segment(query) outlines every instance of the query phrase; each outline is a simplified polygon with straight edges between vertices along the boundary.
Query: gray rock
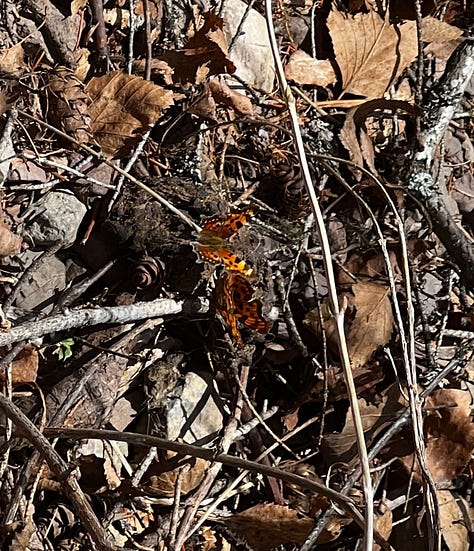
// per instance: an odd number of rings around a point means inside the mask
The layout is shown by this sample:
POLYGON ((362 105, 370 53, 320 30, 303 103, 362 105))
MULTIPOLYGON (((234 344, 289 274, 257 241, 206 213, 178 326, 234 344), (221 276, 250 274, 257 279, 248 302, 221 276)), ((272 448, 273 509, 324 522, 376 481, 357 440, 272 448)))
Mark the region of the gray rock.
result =
POLYGON ((172 440, 181 438, 188 443, 199 441, 206 443, 213 439, 222 428, 223 418, 221 411, 221 405, 217 402, 218 396, 212 379, 206 380, 196 373, 190 372, 186 374, 183 387, 178 391, 179 395, 170 401, 167 405, 166 419, 167 423, 167 437, 172 440))
POLYGON ((84 204, 73 195, 65 192, 60 192, 52 191, 40 198, 27 212, 26 219, 23 229, 23 237, 35 247, 50 246, 58 242, 62 242, 64 247, 72 245, 75 241, 78 229, 87 210, 84 204))
MULTIPOLYGON (((274 88, 275 71, 273 57, 268 36, 265 18, 252 8, 246 16, 240 35, 230 49, 229 56, 236 67, 236 75, 249 85, 266 93, 270 93, 274 88)), ((248 7, 242 0, 225 0, 221 16, 224 21, 224 32, 230 46, 248 7)))
MULTIPOLYGON (((58 294, 66 288, 66 268, 62 261, 54 255, 41 262, 38 268, 32 272, 30 276, 20 284, 17 290, 17 297, 15 302, 15 306, 25 312, 35 309, 41 310, 45 313, 50 313, 56 301, 58 294)), ((20 254, 17 258, 26 268, 43 253, 27 250, 20 254)))

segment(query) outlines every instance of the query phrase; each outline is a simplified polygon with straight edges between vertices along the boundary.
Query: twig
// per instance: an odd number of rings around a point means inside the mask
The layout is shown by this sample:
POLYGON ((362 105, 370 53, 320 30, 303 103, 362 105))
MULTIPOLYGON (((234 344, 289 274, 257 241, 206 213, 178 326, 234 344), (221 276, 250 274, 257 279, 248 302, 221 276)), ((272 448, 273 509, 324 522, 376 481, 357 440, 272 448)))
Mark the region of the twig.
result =
POLYGON ((92 16, 92 21, 95 26, 94 34, 98 57, 100 61, 107 59, 108 55, 107 37, 105 25, 104 14, 103 0, 91 0, 90 5, 92 16))
POLYGON ((143 0, 145 29, 146 45, 145 73, 144 78, 146 80, 150 80, 151 76, 152 44, 151 35, 151 28, 150 11, 149 0, 143 0))
POLYGON ((372 551, 373 545, 374 520, 373 495, 368 458, 362 422, 345 334, 344 323, 344 309, 339 306, 335 277, 328 238, 323 217, 312 181, 305 153, 294 97, 287 83, 279 53, 273 24, 271 0, 265 0, 265 9, 267 28, 280 86, 289 111, 296 148, 304 180, 315 218, 316 225, 323 254, 323 259, 328 285, 328 294, 333 317, 335 323, 338 345, 353 418, 359 457, 363 470, 363 488, 365 500, 365 510, 364 543, 366 551, 372 551))
POLYGON ((416 198, 424 204, 434 222, 433 226, 436 234, 447 250, 459 268, 461 278, 468 287, 474 288, 474 241, 456 223, 451 216, 443 199, 442 184, 434 180, 430 172, 436 150, 463 96, 464 92, 474 73, 474 41, 465 41, 453 54, 449 60, 444 73, 425 99, 424 111, 425 115, 422 121, 422 130, 419 142, 423 147, 415 156, 415 160, 407 179, 407 188, 416 198))
POLYGON ((248 17, 256 1, 257 0, 250 0, 243 15, 241 19, 234 35, 231 41, 228 50, 230 53, 237 41, 240 37, 245 35, 243 28, 248 17))
POLYGON ((50 469, 61 483, 62 489, 73 505, 84 526, 95 543, 100 550, 111 550, 116 548, 108 542, 107 536, 80 487, 75 475, 70 471, 68 466, 52 447, 48 440, 42 435, 31 421, 24 415, 22 411, 0 393, 0 407, 19 429, 24 437, 40 452, 42 456, 47 462, 50 469))
MULTIPOLYGON (((141 153, 150 135, 151 130, 147 130, 149 131, 145 132, 130 158, 126 165, 124 171, 129 172, 135 163, 138 157, 141 153)), ((124 175, 120 175, 120 177, 115 187, 115 191, 108 204, 107 209, 110 213, 121 191, 125 177, 124 175)))
MULTIPOLYGON (((41 165, 45 165, 51 167, 59 169, 84 179, 90 183, 108 189, 116 189, 112 184, 107 184, 87 175, 76 169, 55 161, 52 161, 48 159, 26 153, 22 153, 22 155, 25 159, 34 160, 41 165)), ((57 183, 57 181, 50 181, 40 185, 43 187, 27 187, 32 190, 41 189, 45 187, 51 187, 57 183)), ((24 186, 9 185, 9 189, 15 190, 16 189, 25 190, 24 186)))
MULTIPOLYGON (((302 488, 307 488, 315 493, 323 495, 343 509, 347 515, 351 518, 362 528, 364 527, 364 520, 351 499, 322 484, 305 477, 290 473, 278 468, 271 467, 223 453, 215 454, 213 450, 180 442, 176 442, 153 436, 109 430, 85 429, 76 429, 57 427, 51 427, 44 430, 44 434, 49 438, 55 438, 79 440, 88 438, 114 440, 128 442, 138 446, 153 447, 173 451, 179 454, 202 458, 206 460, 219 462, 224 465, 270 476, 302 488)), ((377 542, 387 549, 391 549, 385 540, 377 538, 377 542)))
MULTIPOLYGON (((289 331, 292 336, 295 345, 298 349, 303 358, 308 356, 308 350, 300 335, 292 314, 288 298, 289 286, 291 286, 291 281, 288 285, 288 293, 286 292, 284 280, 280 271, 276 269, 275 276, 277 287, 281 296, 284 317, 289 331)), ((295 264, 298 263, 296 259, 295 264)))
POLYGON ((108 272, 116 262, 116 260, 111 260, 91 276, 66 289, 60 296, 55 307, 54 308, 52 313, 54 314, 62 310, 64 311, 67 307, 71 305, 80 297, 96 282, 108 272))
POLYGON ((79 327, 86 327, 99 324, 118 324, 145 319, 171 315, 181 313, 204 313, 208 311, 208 304, 203 300, 186 302, 167 299, 159 299, 149 302, 139 302, 130 305, 84 309, 51 316, 35 322, 27 322, 4 332, 0 333, 0 347, 22 340, 31 340, 54 332, 67 330, 79 327))
POLYGON ((75 63, 74 56, 74 49, 76 42, 77 29, 80 27, 80 17, 76 16, 69 16, 67 24, 64 24, 64 15, 48 0, 26 0, 23 4, 24 8, 31 12, 34 20, 37 24, 43 26, 42 32, 55 61, 59 64, 69 67, 73 67, 75 63))

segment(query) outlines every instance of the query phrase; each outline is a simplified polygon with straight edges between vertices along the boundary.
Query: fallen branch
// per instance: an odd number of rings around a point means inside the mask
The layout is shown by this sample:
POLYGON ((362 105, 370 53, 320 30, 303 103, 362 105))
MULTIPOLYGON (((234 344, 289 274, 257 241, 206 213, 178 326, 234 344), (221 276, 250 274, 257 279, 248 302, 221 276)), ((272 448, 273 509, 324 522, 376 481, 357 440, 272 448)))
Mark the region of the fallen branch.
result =
POLYGON ((407 188, 426 208, 433 222, 433 228, 436 234, 452 258, 459 268, 461 278, 468 287, 474 288, 474 243, 472 239, 453 219, 443 198, 443 183, 433 178, 430 172, 438 146, 464 94, 466 88, 474 73, 474 42, 467 41, 453 53, 448 63, 445 72, 430 92, 423 107, 424 115, 420 142, 422 149, 415 155, 415 162, 407 180, 407 188))
POLYGON ((0 334, 0 346, 4 346, 18 341, 35 339, 59 331, 65 331, 73 328, 84 327, 102 324, 118 324, 176 314, 189 314, 206 313, 209 309, 208 303, 204 300, 186 301, 177 301, 170 299, 159 299, 149 302, 139 302, 131 305, 111 307, 101 307, 67 311, 63 314, 53 315, 37 321, 23 323, 0 334))
MULTIPOLYGON (((181 442, 175 442, 154 436, 109 430, 85 429, 76 429, 56 427, 51 427, 44 430, 44 434, 51 438, 63 438, 78 440, 91 438, 96 439, 124 441, 138 446, 153 447, 173 451, 179 454, 202 458, 209 461, 215 461, 234 468, 244 469, 250 471, 273 477, 301 488, 306 488, 317 494, 324 496, 341 507, 346 513, 351 518, 364 530, 364 520, 351 499, 330 488, 311 479, 279 469, 223 453, 216 454, 214 450, 181 442)), ((375 531, 375 539, 386 551, 393 548, 375 531)))

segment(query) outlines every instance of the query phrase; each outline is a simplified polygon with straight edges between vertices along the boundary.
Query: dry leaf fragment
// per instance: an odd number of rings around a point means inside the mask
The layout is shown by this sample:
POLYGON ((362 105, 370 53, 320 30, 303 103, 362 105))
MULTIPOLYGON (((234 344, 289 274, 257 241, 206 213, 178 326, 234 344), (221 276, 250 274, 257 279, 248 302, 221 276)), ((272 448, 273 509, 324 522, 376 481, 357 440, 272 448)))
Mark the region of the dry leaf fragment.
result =
POLYGON ((336 60, 342 74, 342 88, 344 93, 350 93, 372 98, 381 97, 390 85, 415 58, 417 54, 416 23, 411 21, 400 25, 391 25, 387 19, 383 20, 374 10, 367 13, 359 13, 354 16, 347 15, 334 9, 330 12, 327 22, 329 30, 333 43, 336 60))
POLYGON ((218 104, 225 105, 231 107, 239 114, 243 116, 252 116, 254 113, 252 104, 249 98, 243 94, 231 89, 223 79, 222 77, 214 77, 209 83, 209 88, 215 100, 218 104))
POLYGON ((26 67, 24 63, 24 51, 22 45, 19 43, 7 49, 0 50, 0 74, 16 77, 20 76, 26 67))
POLYGON ((445 543, 449 551, 468 551, 470 547, 469 544, 469 536, 462 510, 459 506, 455 497, 449 490, 438 490, 436 493, 438 497, 440 525, 442 535, 445 543))
POLYGON ((348 334, 348 346, 351 360, 354 367, 362 366, 369 360, 378 347, 386 344, 390 339, 393 327, 393 316, 388 287, 374 282, 359 282, 352 286, 354 297, 353 305, 356 309, 356 313, 348 334))
POLYGON ((463 35, 463 30, 433 17, 429 16, 422 19, 422 40, 429 43, 433 42, 440 43, 448 42, 459 38, 463 35))
POLYGON ((436 390, 426 401, 427 409, 436 408, 425 420, 426 448, 427 465, 435 482, 449 482, 463 471, 471 458, 474 447, 474 424, 471 417, 471 393, 466 390, 450 389, 436 390))
POLYGON ((94 137, 101 146, 104 154, 111 157, 128 152, 139 140, 142 133, 148 130, 160 117, 163 111, 173 104, 173 93, 137 76, 126 75, 120 71, 114 71, 105 76, 92 78, 85 90, 91 98, 92 104, 88 107, 91 120, 90 124, 94 137))
MULTIPOLYGON (((37 376, 39 358, 37 350, 32 344, 26 344, 22 351, 20 352, 11 365, 11 377, 13 386, 26 383, 35 383, 37 376)), ((5 380, 5 372, 0 373, 0 380, 3 384, 5 380)))
MULTIPOLYGON (((284 506, 272 504, 261 504, 227 518, 222 519, 229 528, 246 539, 250 547, 256 551, 266 551, 287 543, 295 543, 302 544, 311 530, 314 522, 311 518, 298 515, 296 511, 284 506)), ((323 543, 336 539, 340 532, 342 523, 338 523, 339 531, 333 525, 331 533, 323 532, 316 542, 323 543)))
POLYGON ((183 50, 168 51, 162 57, 173 70, 173 82, 178 83, 185 83, 200 84, 210 75, 215 75, 223 73, 235 73, 235 67, 228 57, 228 46, 223 30, 223 20, 211 11, 204 15, 204 24, 188 42, 183 50))
POLYGON ((296 50, 291 56, 285 68, 285 73, 287 78, 292 80, 299 84, 326 87, 336 82, 336 76, 329 60, 322 60, 316 59, 301 50, 296 50))
POLYGON ((21 237, 17 235, 10 231, 10 229, 2 223, 0 223, 0 257, 4 257, 20 253, 22 241, 21 237))

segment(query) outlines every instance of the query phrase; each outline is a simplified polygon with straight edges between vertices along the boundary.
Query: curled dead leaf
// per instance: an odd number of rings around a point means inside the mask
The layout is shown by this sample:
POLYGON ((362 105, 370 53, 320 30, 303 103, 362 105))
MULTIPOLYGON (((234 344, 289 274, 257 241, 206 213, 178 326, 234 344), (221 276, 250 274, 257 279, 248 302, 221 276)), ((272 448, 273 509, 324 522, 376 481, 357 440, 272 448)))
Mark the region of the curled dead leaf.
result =
POLYGON ((184 49, 168 51, 161 56, 173 70, 173 83, 185 83, 200 84, 210 75, 215 75, 225 73, 231 74, 235 72, 235 66, 229 58, 227 41, 223 29, 223 20, 212 12, 207 12, 204 16, 204 24, 187 43, 184 49))

